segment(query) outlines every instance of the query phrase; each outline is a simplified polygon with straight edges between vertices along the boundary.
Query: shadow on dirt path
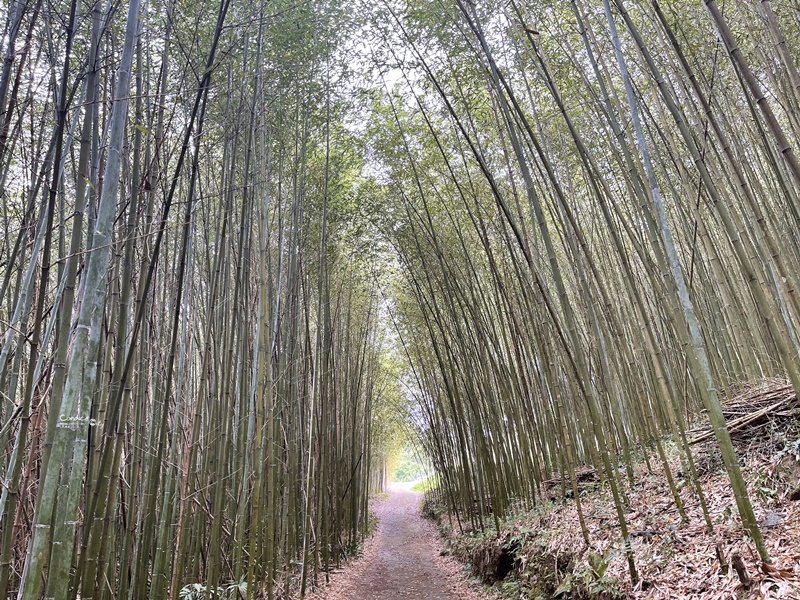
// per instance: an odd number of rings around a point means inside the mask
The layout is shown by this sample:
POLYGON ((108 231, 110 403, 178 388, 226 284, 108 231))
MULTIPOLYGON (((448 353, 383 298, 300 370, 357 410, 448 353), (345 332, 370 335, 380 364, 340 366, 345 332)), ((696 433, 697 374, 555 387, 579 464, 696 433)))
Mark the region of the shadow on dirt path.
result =
POLYGON ((422 519, 419 509, 422 494, 411 491, 408 485, 394 484, 387 498, 378 503, 373 509, 380 522, 373 538, 368 541, 362 556, 333 577, 332 585, 317 598, 327 600, 461 600, 477 597, 464 581, 460 566, 451 559, 440 556, 442 548, 438 534, 432 524, 422 519))

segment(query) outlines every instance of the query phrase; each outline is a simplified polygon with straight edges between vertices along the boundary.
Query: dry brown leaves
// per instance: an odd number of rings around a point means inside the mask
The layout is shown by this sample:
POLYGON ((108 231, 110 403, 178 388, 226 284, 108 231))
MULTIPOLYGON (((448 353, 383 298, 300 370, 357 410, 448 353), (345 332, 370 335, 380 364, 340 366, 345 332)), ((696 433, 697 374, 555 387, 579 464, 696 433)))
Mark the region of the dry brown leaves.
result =
MULTIPOLYGON (((680 492, 688 518, 688 524, 683 524, 659 463, 652 460, 653 474, 643 465, 639 465, 635 486, 628 490, 630 511, 626 516, 641 582, 631 588, 625 557, 621 554, 612 560, 607 573, 619 578, 632 598, 677 598, 696 599, 737 598, 770 599, 777 598, 800 599, 800 502, 788 500, 789 489, 777 489, 768 476, 775 468, 776 458, 761 454, 745 456, 743 470, 748 483, 748 490, 772 560, 772 565, 762 565, 754 546, 744 534, 738 516, 732 489, 725 473, 717 468, 702 478, 702 485, 714 529, 713 534, 707 530, 697 494, 687 485, 680 492), (718 560, 720 552, 727 564, 736 553, 741 557, 752 582, 748 588, 744 586, 734 570, 718 560)), ((587 495, 583 500, 584 513, 595 550, 602 552, 620 545, 621 534, 608 492, 598 491, 587 495)), ((547 529, 548 548, 555 553, 571 551, 584 547, 575 504, 559 507, 539 519, 541 527, 547 529)), ((708 458, 709 448, 701 448, 698 454, 698 463, 714 463, 708 458)), ((674 474, 680 472, 680 465, 676 459, 670 466, 674 474)))

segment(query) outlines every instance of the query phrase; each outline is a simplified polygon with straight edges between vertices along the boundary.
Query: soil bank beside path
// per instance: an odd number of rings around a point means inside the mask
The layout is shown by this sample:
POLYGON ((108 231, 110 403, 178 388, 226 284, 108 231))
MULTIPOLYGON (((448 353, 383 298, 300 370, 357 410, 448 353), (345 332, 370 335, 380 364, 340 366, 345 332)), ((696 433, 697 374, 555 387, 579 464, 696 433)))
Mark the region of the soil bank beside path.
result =
POLYGON ((451 558, 440 555, 443 548, 440 538, 433 524, 423 519, 420 513, 421 493, 411 491, 409 484, 393 484, 388 497, 376 503, 372 508, 379 520, 375 534, 366 543, 362 556, 346 565, 342 571, 332 574, 330 586, 311 596, 311 600, 476 600, 487 596, 477 594, 465 579, 462 565, 451 558))

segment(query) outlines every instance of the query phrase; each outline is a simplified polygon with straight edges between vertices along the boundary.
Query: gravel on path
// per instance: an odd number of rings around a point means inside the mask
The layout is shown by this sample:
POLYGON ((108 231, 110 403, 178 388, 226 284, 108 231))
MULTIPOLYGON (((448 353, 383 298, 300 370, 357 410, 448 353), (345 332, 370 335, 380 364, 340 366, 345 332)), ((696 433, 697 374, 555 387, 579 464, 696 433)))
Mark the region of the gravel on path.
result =
POLYGON ((450 557, 441 555, 443 546, 434 525, 420 516, 421 493, 411 491, 408 485, 394 484, 388 497, 377 502, 372 508, 380 521, 375 533, 366 543, 363 554, 357 559, 347 564, 342 571, 333 574, 328 587, 308 597, 312 600, 477 600, 488 596, 477 592, 478 584, 467 582, 462 565, 450 557))

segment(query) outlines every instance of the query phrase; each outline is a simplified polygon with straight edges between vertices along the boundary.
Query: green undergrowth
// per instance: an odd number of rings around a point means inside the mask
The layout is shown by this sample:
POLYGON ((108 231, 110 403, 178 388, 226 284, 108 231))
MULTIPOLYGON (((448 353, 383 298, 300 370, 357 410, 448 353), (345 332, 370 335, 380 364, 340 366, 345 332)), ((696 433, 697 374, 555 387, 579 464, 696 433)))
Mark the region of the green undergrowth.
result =
POLYGON ((437 474, 433 474, 423 479, 415 484, 411 489, 416 492, 425 492, 436 487, 439 481, 437 474))
POLYGON ((547 530, 531 525, 554 506, 550 503, 530 511, 519 511, 502 524, 498 532, 494 526, 471 530, 462 525, 463 530, 447 515, 445 507, 435 502, 429 492, 423 501, 423 514, 434 521, 447 542, 450 554, 470 568, 473 575, 492 588, 499 599, 546 599, 555 598, 581 600, 608 600, 624 597, 616 578, 605 573, 608 565, 619 554, 619 550, 612 549, 604 554, 580 549, 556 553, 549 549, 548 540, 559 534, 556 528, 547 530))

